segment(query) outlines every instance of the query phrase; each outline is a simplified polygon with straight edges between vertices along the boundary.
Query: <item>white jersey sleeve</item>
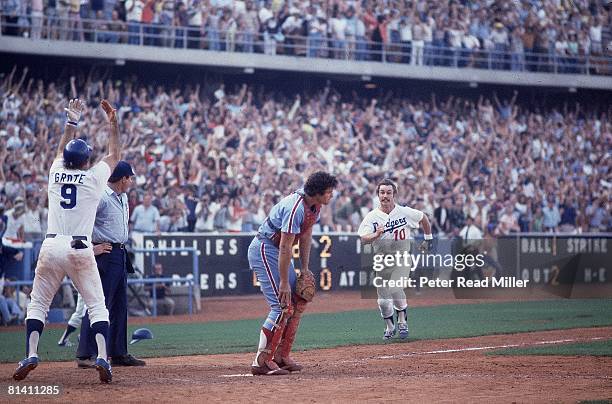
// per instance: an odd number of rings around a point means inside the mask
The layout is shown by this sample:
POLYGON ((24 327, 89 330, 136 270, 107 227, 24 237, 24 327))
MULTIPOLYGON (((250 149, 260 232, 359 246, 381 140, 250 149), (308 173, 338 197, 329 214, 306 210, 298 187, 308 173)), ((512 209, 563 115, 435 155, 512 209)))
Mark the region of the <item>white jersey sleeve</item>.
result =
POLYGON ((92 172, 93 176, 99 187, 100 191, 104 190, 107 184, 108 179, 109 179, 111 174, 111 170, 110 166, 106 162, 102 160, 93 166, 90 170, 92 172))
POLYGON ((366 235, 374 233, 378 226, 383 226, 387 223, 389 219, 389 215, 384 213, 379 209, 374 209, 367 214, 364 218, 358 230, 358 234, 361 238, 366 235))
POLYGON ((407 225, 413 228, 420 228, 420 222, 423 218, 424 214, 422 211, 418 210, 408 207, 402 206, 401 211, 405 216, 407 220, 407 225))

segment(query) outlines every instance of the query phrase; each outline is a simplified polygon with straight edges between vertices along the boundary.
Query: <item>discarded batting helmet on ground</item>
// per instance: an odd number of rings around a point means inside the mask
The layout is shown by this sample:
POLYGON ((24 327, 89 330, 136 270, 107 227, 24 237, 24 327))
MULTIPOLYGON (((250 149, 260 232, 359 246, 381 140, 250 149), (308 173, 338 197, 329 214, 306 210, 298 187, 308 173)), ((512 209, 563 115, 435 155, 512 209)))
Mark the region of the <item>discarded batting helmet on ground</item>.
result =
POLYGON ((149 329, 145 328, 142 328, 135 330, 132 335, 132 339, 129 344, 133 344, 145 339, 153 339, 153 335, 151 331, 149 329))

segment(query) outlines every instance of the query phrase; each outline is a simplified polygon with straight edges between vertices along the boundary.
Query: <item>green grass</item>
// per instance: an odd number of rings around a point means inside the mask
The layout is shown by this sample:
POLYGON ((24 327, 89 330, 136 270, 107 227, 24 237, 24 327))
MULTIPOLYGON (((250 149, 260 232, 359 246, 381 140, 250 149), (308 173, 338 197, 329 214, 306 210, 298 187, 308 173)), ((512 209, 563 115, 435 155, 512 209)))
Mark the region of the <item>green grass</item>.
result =
MULTIPOLYGON (((425 340, 572 328, 607 326, 612 325, 612 299, 590 299, 586 300, 551 300, 535 302, 513 302, 434 306, 409 309, 410 340, 425 340)), ((139 325, 151 329, 156 338, 129 346, 130 352, 138 356, 147 357, 244 352, 253 351, 257 343, 262 319, 200 323, 139 325)), ((304 315, 296 343, 296 349, 309 349, 362 344, 381 344, 384 326, 373 299, 371 310, 304 315)), ((61 348, 56 345, 62 330, 49 328, 42 335, 39 352, 41 359, 46 361, 74 359, 75 348, 61 348)), ((22 358, 24 353, 24 332, 0 332, 0 362, 14 362, 22 358)), ((137 327, 130 327, 130 333, 137 327)))
POLYGON ((511 348, 498 350, 488 353, 490 355, 550 355, 573 356, 612 356, 612 340, 606 340, 604 341, 595 341, 583 343, 578 343, 555 345, 551 345, 523 348, 511 348))

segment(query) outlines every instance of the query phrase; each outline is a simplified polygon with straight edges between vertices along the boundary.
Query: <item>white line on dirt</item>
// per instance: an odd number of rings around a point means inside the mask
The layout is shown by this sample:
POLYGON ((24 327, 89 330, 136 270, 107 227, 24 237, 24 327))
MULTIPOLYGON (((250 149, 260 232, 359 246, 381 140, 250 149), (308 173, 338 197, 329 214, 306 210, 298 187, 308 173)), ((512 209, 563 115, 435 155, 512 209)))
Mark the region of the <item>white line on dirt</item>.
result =
POLYGON ((541 341, 529 343, 513 344, 508 344, 493 346, 469 347, 452 349, 417 352, 411 352, 393 355, 387 355, 375 357, 374 359, 394 359, 417 355, 441 354, 446 353, 451 353, 486 350, 510 348, 524 347, 532 345, 541 345, 558 344, 582 341, 600 340, 604 338, 600 337, 591 337, 593 338, 581 339, 569 339, 555 340, 541 341))
MULTIPOLYGON (((374 359, 382 360, 389 359, 397 359, 419 355, 428 355, 450 353, 487 350, 524 347, 539 345, 546 345, 561 344, 575 342, 585 342, 605 339, 602 337, 590 337, 592 338, 580 339, 572 339, 550 340, 531 342, 516 344, 508 344, 491 346, 469 347, 451 349, 416 352, 410 352, 393 355, 386 355, 361 359, 340 361, 340 363, 359 363, 374 359)), ((229 375, 220 375, 220 377, 230 378, 247 377, 252 377, 252 374, 231 374, 229 375)))
POLYGON ((220 377, 232 378, 241 377, 251 377, 254 375, 250 374, 232 374, 228 375, 220 375, 220 377))

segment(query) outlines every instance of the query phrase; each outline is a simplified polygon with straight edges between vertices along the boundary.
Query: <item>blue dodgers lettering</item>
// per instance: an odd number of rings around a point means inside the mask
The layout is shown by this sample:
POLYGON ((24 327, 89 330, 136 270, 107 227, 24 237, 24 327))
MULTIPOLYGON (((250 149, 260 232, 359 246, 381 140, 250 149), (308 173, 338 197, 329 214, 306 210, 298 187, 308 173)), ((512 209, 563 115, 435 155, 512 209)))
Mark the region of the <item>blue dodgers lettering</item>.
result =
POLYGON ((389 232, 390 233, 394 230, 398 228, 400 228, 406 225, 408 220, 404 217, 394 220, 389 220, 385 225, 385 232, 389 232))
POLYGON ((61 173, 55 173, 54 176, 54 182, 56 183, 60 183, 64 184, 68 183, 83 184, 83 179, 84 181, 85 174, 68 174, 63 172, 61 173))

